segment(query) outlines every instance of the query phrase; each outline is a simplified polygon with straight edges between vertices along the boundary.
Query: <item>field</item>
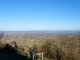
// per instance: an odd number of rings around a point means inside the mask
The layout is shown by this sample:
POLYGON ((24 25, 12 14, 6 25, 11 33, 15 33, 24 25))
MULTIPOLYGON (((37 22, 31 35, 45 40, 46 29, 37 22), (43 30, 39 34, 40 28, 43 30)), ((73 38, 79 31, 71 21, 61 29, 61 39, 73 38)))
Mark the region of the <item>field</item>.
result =
POLYGON ((6 33, 4 32, 3 36, 1 33, 0 35, 2 35, 2 37, 0 39, 0 60, 7 60, 5 59, 9 60, 13 60, 11 59, 16 58, 15 60, 32 60, 33 58, 33 54, 34 56, 34 60, 40 60, 42 59, 42 55, 40 54, 36 54, 38 53, 42 53, 43 51, 43 60, 80 60, 80 33, 78 32, 73 33, 75 32, 65 32, 67 33, 62 32, 58 33, 50 32, 41 32, 37 31, 39 32, 18 32, 20 33, 16 32, 12 32, 6 33), (13 49, 14 51, 16 53, 13 53, 13 49), (6 59, 3 58, 5 57, 6 59))

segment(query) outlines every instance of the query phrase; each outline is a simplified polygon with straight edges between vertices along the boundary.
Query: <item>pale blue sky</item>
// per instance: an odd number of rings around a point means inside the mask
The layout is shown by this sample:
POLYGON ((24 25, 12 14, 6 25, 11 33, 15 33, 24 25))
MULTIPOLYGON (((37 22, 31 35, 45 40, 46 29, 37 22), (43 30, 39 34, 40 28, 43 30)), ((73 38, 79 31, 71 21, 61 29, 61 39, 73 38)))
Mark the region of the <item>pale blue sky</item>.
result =
POLYGON ((24 31, 39 30, 80 30, 80 0, 0 0, 0 30, 9 31, 24 31))

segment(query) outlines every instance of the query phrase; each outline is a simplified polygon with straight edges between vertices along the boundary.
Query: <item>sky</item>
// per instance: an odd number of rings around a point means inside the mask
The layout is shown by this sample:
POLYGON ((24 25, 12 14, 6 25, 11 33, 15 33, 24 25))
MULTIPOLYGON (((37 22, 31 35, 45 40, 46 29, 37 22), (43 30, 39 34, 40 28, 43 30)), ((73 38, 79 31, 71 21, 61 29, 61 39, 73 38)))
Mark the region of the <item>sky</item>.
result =
POLYGON ((0 0, 0 31, 26 31, 41 30, 80 30, 80 0, 0 0))

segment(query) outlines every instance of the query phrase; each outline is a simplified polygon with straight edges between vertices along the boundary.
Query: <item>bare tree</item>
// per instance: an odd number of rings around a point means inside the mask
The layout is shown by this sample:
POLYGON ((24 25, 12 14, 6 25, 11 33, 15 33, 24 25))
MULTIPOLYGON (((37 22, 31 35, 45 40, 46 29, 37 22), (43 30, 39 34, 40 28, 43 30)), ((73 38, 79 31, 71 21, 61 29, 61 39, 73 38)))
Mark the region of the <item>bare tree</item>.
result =
POLYGON ((0 39, 3 37, 4 33, 2 32, 0 32, 0 39))
POLYGON ((4 35, 3 32, 0 32, 0 49, 2 46, 2 40, 1 39, 3 36, 4 35))

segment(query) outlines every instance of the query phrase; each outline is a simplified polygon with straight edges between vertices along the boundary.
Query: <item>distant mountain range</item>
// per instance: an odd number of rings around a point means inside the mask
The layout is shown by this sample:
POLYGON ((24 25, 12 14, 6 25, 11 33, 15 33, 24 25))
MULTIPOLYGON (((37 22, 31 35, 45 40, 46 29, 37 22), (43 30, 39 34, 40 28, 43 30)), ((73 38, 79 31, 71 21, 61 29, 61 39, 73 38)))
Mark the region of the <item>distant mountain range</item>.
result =
POLYGON ((14 33, 18 34, 27 33, 33 34, 42 33, 51 33, 58 34, 63 33, 64 35, 64 33, 68 34, 68 33, 72 34, 76 33, 80 33, 80 31, 74 31, 68 30, 66 31, 1 31, 5 34, 16 34, 14 33))

